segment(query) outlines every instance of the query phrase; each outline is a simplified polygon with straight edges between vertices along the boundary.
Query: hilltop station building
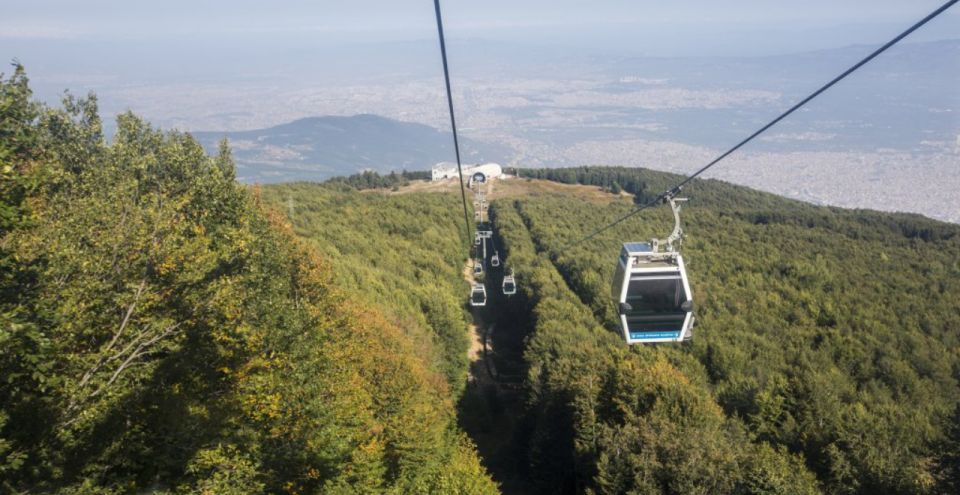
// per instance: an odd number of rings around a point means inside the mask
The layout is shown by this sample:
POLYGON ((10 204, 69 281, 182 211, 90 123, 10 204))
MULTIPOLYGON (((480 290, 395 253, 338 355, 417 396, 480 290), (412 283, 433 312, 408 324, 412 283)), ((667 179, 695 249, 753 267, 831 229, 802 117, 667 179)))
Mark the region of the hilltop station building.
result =
MULTIPOLYGON (((496 163, 484 163, 486 164, 466 165, 463 166, 463 174, 470 186, 473 182, 484 183, 488 180, 500 177, 503 175, 502 167, 496 163)), ((439 181, 458 177, 458 173, 456 163, 448 162, 441 162, 433 166, 432 171, 432 181, 439 181)))

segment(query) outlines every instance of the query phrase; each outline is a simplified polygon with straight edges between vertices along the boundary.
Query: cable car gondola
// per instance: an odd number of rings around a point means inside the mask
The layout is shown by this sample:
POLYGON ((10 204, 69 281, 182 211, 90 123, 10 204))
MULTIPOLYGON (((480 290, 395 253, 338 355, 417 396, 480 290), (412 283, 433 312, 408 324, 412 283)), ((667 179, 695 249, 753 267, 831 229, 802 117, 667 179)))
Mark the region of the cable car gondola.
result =
POLYGON ((491 258, 491 266, 494 267, 499 267, 501 263, 500 260, 499 256, 497 252, 494 252, 494 253, 491 258))
POLYGON ((475 283, 471 289, 470 300, 470 305, 474 307, 485 306, 487 297, 486 296, 486 292, 484 284, 480 283, 475 283))
POLYGON ((474 273, 475 275, 479 275, 483 274, 484 269, 483 268, 483 263, 482 259, 476 259, 474 265, 474 273))
POLYGON ((503 278, 502 286, 502 290, 503 294, 508 296, 516 294, 516 284, 512 268, 509 275, 503 278))
POLYGON ((692 337, 694 322, 692 296, 683 260, 678 250, 674 250, 674 243, 681 239, 682 233, 677 202, 686 200, 669 198, 669 202, 674 213, 675 227, 670 237, 663 241, 655 239, 650 242, 628 242, 623 244, 612 288, 612 295, 617 307, 623 337, 628 344, 684 341, 692 337), (661 250, 661 244, 665 244, 665 250, 661 250))

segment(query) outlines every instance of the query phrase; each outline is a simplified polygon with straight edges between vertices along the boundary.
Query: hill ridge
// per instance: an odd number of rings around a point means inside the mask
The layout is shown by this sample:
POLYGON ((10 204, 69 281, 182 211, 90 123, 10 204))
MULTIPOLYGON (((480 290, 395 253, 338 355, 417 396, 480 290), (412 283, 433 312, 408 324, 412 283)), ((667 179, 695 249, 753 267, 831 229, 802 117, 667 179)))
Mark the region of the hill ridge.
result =
MULTIPOLYGON (((320 181, 334 176, 347 175, 365 170, 371 170, 383 173, 405 170, 425 170, 453 154, 451 134, 420 123, 406 122, 368 113, 347 116, 337 115, 307 117, 265 128, 239 131, 202 131, 190 133, 211 153, 215 151, 221 139, 226 138, 232 143, 240 181, 265 183, 304 180, 320 181)), ((477 142, 465 137, 461 141, 462 155, 466 161, 499 161, 507 155, 503 146, 477 142)))

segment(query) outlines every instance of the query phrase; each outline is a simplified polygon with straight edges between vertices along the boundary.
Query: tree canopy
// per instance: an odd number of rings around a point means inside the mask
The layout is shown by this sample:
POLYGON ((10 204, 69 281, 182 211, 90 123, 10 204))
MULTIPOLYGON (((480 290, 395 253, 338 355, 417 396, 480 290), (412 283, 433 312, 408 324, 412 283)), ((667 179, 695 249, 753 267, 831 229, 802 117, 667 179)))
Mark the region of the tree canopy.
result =
MULTIPOLYGON (((631 201, 619 198, 602 207, 569 195, 510 198, 492 202, 492 219, 524 296, 513 300, 534 317, 526 349, 529 431, 521 436, 535 482, 541 491, 692 493, 946 493, 949 479, 955 480, 955 412, 960 396, 960 313, 960 227, 915 216, 818 207, 714 181, 696 181, 685 191, 691 198, 683 213, 686 242, 682 245, 700 320, 693 340, 685 344, 628 347, 620 340, 609 288, 621 242, 662 237, 673 225, 667 208, 649 210, 594 240, 569 248, 573 240, 631 209, 631 201)), ((633 180, 656 192, 668 189, 680 177, 636 169, 633 180)), ((553 172, 564 182, 580 173, 590 183, 591 168, 553 172)), ((609 178, 610 169, 596 175, 609 178)))
MULTIPOLYGON (((94 97, 65 96, 61 109, 35 103, 21 66, 0 82, 0 489, 16 493, 496 493, 473 444, 460 428, 454 403, 481 404, 465 396, 469 318, 463 273, 471 238, 462 231, 459 195, 451 191, 387 194, 424 173, 361 174, 320 184, 296 183, 253 188, 237 184, 228 142, 209 157, 189 134, 160 131, 129 112, 118 117, 116 135, 106 141, 94 97)), ((516 277, 518 293, 508 298, 496 293, 497 275, 491 273, 492 298, 484 310, 514 348, 496 353, 497 367, 520 379, 517 417, 503 448, 510 460, 485 459, 486 467, 512 463, 530 491, 542 493, 952 494, 960 484, 960 310, 960 227, 913 215, 819 207, 712 180, 696 180, 685 191, 683 248, 699 322, 691 343, 627 347, 620 339, 608 289, 621 243, 660 237, 672 227, 670 212, 655 207, 584 244, 570 243, 676 183, 679 177, 637 168, 521 169, 524 178, 598 186, 613 193, 579 197, 572 187, 543 188, 535 195, 494 196, 489 212, 499 253, 516 277)))
POLYGON ((120 115, 112 143, 105 142, 94 98, 66 97, 60 110, 33 104, 22 68, 0 83, 0 166, 3 192, 0 255, 0 490, 7 492, 108 493, 313 493, 493 493, 496 487, 484 471, 469 440, 457 430, 446 366, 434 366, 399 322, 341 290, 329 264, 296 238, 285 218, 264 206, 258 193, 236 183, 228 147, 212 158, 187 134, 157 131, 132 114, 120 115))

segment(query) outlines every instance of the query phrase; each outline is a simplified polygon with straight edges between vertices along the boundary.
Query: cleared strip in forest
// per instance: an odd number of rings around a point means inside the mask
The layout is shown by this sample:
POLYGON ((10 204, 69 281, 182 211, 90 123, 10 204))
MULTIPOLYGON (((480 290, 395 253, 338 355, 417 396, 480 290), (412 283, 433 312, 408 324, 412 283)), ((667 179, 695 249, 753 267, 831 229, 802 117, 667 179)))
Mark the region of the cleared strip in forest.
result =
MULTIPOLYGON (((614 335, 599 328, 591 311, 580 303, 554 265, 537 246, 515 203, 502 201, 492 205, 495 230, 502 240, 509 264, 515 268, 518 279, 518 292, 515 301, 530 320, 531 332, 525 339, 524 361, 528 367, 523 415, 518 422, 520 434, 514 436, 514 457, 526 461, 521 470, 527 485, 522 493, 573 493, 590 481, 591 476, 577 466, 587 450, 578 451, 576 422, 572 419, 585 410, 585 403, 572 400, 574 390, 563 385, 567 380, 555 381, 559 374, 569 376, 590 374, 588 356, 616 354, 622 352, 614 335)), ((593 445, 595 440, 584 430, 581 446, 593 445)), ((591 397, 597 392, 590 385, 591 397)), ((600 382, 592 379, 591 384, 600 382)))
MULTIPOLYGON (((509 374, 511 367, 526 368, 523 364, 516 366, 506 366, 508 374, 502 374, 504 355, 522 362, 522 352, 505 354, 501 338, 494 338, 494 332, 517 331, 510 326, 516 323, 509 318, 501 320, 505 296, 498 295, 499 285, 493 283, 489 288, 487 306, 471 308, 473 319, 471 326, 470 379, 458 406, 460 427, 472 438, 481 456, 483 464, 500 485, 501 493, 508 495, 531 492, 530 481, 524 474, 524 464, 516 461, 515 451, 518 447, 514 442, 519 422, 524 416, 524 374, 509 374)), ((464 266, 463 277, 469 283, 474 283, 473 268, 470 258, 464 266)))

